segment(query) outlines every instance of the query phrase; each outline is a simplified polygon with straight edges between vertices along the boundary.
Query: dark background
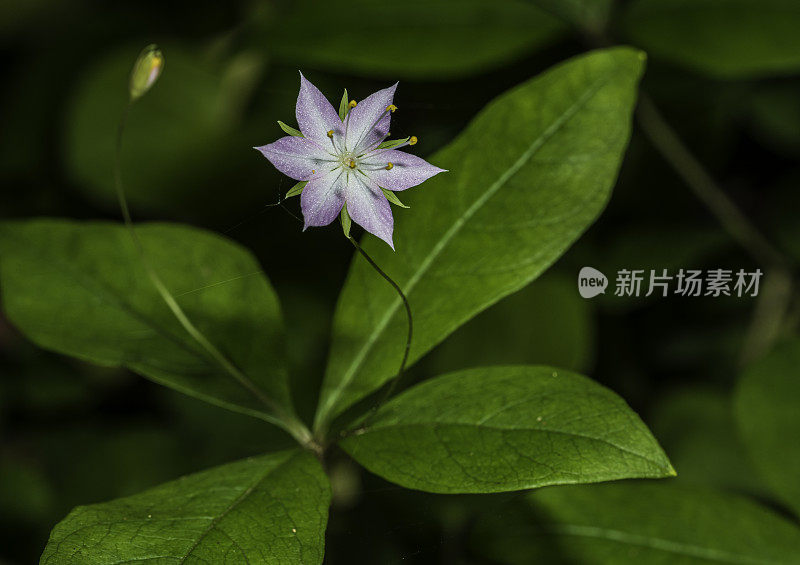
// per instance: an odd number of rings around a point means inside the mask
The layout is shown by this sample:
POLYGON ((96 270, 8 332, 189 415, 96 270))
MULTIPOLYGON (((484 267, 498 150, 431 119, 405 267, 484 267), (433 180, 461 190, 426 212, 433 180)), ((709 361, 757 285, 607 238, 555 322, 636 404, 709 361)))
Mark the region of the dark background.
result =
MULTIPOLYGON (((176 3, 6 0, 0 9, 3 89, 0 98, 0 218, 55 217, 119 220, 111 182, 114 132, 126 98, 127 72, 143 45, 158 42, 167 63, 161 80, 132 112, 124 149, 123 170, 135 219, 183 222, 220 232, 252 249, 279 293, 289 328, 294 392, 301 413, 310 420, 324 369, 331 315, 353 251, 336 225, 301 233, 298 199, 274 205, 291 184, 250 147, 279 138, 278 118, 293 125, 299 68, 335 103, 345 86, 356 100, 399 79, 393 134, 419 136, 416 152, 426 157, 447 143, 493 97, 565 59, 598 45, 626 42, 614 19, 626 3, 618 3, 603 33, 594 23, 582 31, 545 17, 533 40, 473 64, 469 53, 437 48, 437 33, 469 34, 450 6, 422 21, 402 17, 391 6, 377 8, 366 24, 359 11, 344 9, 331 18, 288 2, 176 3), (363 64, 364 43, 355 36, 392 44, 383 62, 363 64), (313 52, 347 49, 357 43, 352 65, 341 55, 333 62, 313 52)), ((668 452, 682 480, 760 492, 735 437, 727 402, 745 350, 758 346, 748 334, 757 300, 749 298, 620 298, 609 295, 586 301, 576 293, 578 268, 590 264, 613 278, 619 268, 755 269, 759 264, 721 226, 636 126, 609 208, 583 238, 539 281, 479 316, 415 366, 406 383, 456 368, 496 363, 544 363, 580 370, 615 390, 640 413, 668 452)), ((72 507, 130 494, 187 473, 241 457, 291 445, 291 439, 266 424, 189 399, 128 372, 96 367, 36 348, 0 317, 0 563, 35 563, 51 529, 72 507)), ((720 81, 651 55, 642 88, 722 188, 791 262, 800 252, 796 191, 800 153, 800 81, 791 77, 720 81)), ((331 465, 335 494, 328 536, 327 563, 482 563, 472 551, 469 531, 482 512, 499 513, 508 496, 445 497, 407 491, 370 475, 339 455, 331 465)), ((494 44, 477 37, 478 50, 494 44)), ((485 26, 514 25, 501 19, 485 26)), ((789 326, 798 312, 788 310, 789 326)))

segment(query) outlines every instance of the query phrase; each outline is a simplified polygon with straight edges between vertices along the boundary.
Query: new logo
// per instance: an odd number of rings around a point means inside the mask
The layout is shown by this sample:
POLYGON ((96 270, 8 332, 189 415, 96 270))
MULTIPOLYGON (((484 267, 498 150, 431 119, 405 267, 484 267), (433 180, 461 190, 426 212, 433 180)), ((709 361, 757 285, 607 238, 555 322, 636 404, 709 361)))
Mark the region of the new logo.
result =
POLYGON ((587 266, 582 268, 578 275, 578 288, 580 295, 584 298, 592 298, 600 294, 604 294, 608 284, 608 279, 604 274, 596 269, 587 266))

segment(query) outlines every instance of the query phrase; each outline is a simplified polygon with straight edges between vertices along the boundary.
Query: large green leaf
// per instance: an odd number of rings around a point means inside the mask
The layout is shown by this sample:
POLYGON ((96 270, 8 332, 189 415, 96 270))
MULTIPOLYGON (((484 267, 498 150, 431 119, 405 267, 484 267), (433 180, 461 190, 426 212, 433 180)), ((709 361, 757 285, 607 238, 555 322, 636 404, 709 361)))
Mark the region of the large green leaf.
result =
POLYGON ((267 46, 275 57, 290 63, 347 72, 392 77, 432 78, 439 80, 445 76, 455 76, 478 72, 521 57, 551 41, 566 28, 558 20, 524 0, 408 0, 388 6, 381 0, 297 0, 283 5, 287 10, 269 10, 258 13, 251 31, 253 42, 267 46))
POLYGON ((366 427, 340 442, 344 449, 369 470, 404 487, 440 493, 500 492, 559 484, 584 483, 636 477, 655 478, 673 475, 674 471, 662 450, 640 419, 616 394, 585 377, 566 371, 545 367, 518 366, 474 369, 450 374, 420 384, 393 399, 367 420, 366 427))
POLYGON ((635 0, 629 7, 624 20, 627 33, 634 41, 654 56, 694 68, 705 73, 726 78, 736 78, 791 73, 800 69, 800 5, 796 0, 635 0))
POLYGON ((607 22, 611 8, 612 0, 531 0, 534 4, 574 25, 592 32, 601 32, 607 22))
POLYGON ((800 529, 794 524, 745 498, 708 489, 683 487, 677 484, 664 482, 654 483, 624 482, 613 484, 548 488, 528 494, 523 502, 527 508, 510 508, 488 514, 478 530, 475 545, 495 562, 510 565, 528 565, 532 563, 599 565, 705 565, 719 563, 743 565, 796 564, 800 553, 800 529))
MULTIPOLYGON (((406 292, 414 315, 415 331, 410 360, 415 361, 473 315, 533 280, 560 256, 598 216, 609 197, 630 133, 630 120, 645 56, 627 47, 596 52, 573 59, 517 87, 490 103, 454 142, 429 159, 436 165, 450 170, 403 195, 412 209, 396 213, 395 241, 397 253, 369 236, 363 246, 394 279, 406 292)), ((407 322, 399 297, 362 259, 356 256, 340 298, 335 319, 332 349, 317 416, 317 427, 324 428, 328 420, 381 386, 398 371, 407 322)))
POLYGON ((193 563, 272 564, 322 563, 330 492, 327 478, 317 459, 309 453, 295 449, 235 462, 181 478, 136 495, 100 504, 78 507, 54 528, 40 564, 89 563, 97 565, 143 562, 163 564, 193 563))
POLYGON ((794 339, 782 344, 764 358, 751 365, 741 377, 736 394, 736 411, 740 430, 755 466, 775 493, 800 516, 800 482, 797 477, 800 466, 800 339, 794 339))
POLYGON ((104 365, 125 366, 157 382, 218 405, 272 420, 275 411, 266 406, 275 402, 281 410, 291 411, 280 309, 276 295, 253 256, 233 242, 205 231, 177 225, 147 224, 136 228, 147 258, 190 319, 207 338, 243 373, 253 386, 250 391, 212 359, 181 326, 148 279, 129 232, 123 225, 99 222, 84 223, 47 219, 0 223, 0 279, 4 308, 10 320, 28 337, 42 347, 104 365))

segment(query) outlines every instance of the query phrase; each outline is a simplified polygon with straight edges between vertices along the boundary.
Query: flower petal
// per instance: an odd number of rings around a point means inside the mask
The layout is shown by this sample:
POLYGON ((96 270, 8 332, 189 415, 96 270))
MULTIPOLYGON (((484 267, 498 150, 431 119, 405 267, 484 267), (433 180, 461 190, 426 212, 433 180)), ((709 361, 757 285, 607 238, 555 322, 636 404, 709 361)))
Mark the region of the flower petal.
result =
POLYGON ((333 157, 306 139, 292 136, 286 136, 270 144, 254 148, 259 151, 282 173, 296 180, 308 180, 312 175, 312 171, 320 172, 329 169, 335 165, 333 157))
POLYGON ((329 147, 330 141, 327 137, 327 132, 331 130, 342 132, 342 123, 337 112, 321 92, 300 73, 301 85, 296 106, 296 117, 300 130, 306 138, 311 140, 322 147, 329 147))
POLYGON ((341 169, 331 170, 321 175, 315 175, 306 185, 301 195, 301 208, 304 219, 304 230, 311 226, 322 226, 330 224, 340 213, 345 201, 344 197, 346 176, 341 169))
POLYGON ((381 150, 365 157, 362 162, 369 175, 379 186, 392 191, 401 191, 419 184, 437 174, 446 170, 432 165, 420 157, 398 150, 381 150), (392 163, 392 168, 387 170, 386 167, 388 163, 392 163))
POLYGON ((363 227, 367 231, 385 241, 394 249, 392 237, 393 233, 393 218, 390 205, 377 184, 364 175, 358 172, 349 173, 345 195, 349 214, 352 220, 363 227))
POLYGON ((357 154, 377 144, 387 136, 389 131, 391 113, 386 112, 387 107, 392 104, 397 82, 392 86, 376 92, 359 102, 356 107, 352 109, 348 115, 346 147, 357 154))

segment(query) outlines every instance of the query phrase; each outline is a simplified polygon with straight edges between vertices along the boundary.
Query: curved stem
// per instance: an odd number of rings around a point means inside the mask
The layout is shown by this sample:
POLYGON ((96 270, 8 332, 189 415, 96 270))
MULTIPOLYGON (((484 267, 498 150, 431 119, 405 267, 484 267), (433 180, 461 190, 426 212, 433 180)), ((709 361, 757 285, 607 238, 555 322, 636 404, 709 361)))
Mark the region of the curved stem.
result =
POLYGON ((132 221, 122 182, 121 167, 122 142, 129 112, 133 102, 129 99, 122 114, 117 131, 114 164, 115 187, 124 222, 131 236, 143 266, 154 287, 175 317, 184 329, 207 353, 221 368, 261 401, 267 408, 271 416, 269 420, 289 433, 302 445, 318 453, 320 451, 307 427, 293 414, 277 404, 260 390, 251 379, 247 376, 217 348, 209 340, 194 324, 188 317, 148 260, 132 221))
POLYGON ((398 284, 381 269, 352 236, 348 236, 348 238, 354 246, 378 274, 379 274, 391 285, 401 298, 406 312, 408 324, 408 330, 407 337, 403 354, 398 372, 392 381, 386 392, 381 399, 372 409, 371 414, 373 414, 390 398, 403 374, 409 356, 413 333, 413 318, 410 306, 407 298, 398 284))

